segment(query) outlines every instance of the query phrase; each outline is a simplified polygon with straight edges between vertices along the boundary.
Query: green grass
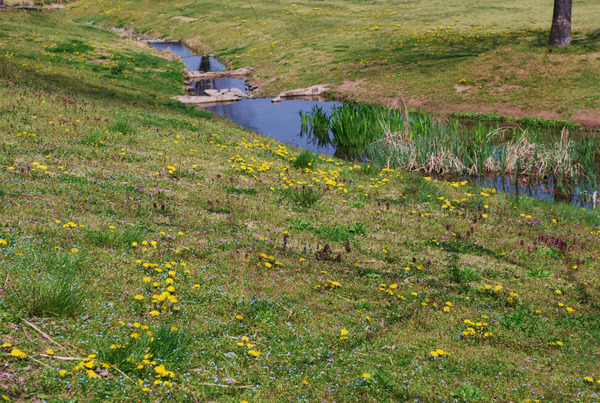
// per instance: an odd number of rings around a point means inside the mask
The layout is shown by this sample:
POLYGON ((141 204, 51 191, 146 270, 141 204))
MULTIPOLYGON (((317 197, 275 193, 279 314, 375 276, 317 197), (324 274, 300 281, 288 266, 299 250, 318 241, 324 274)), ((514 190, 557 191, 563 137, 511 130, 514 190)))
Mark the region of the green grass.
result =
MULTIPOLYGON (((211 118, 208 114, 169 101, 181 88, 181 64, 159 58, 155 51, 100 29, 63 20, 63 14, 4 12, 0 27, 4 71, 0 88, 0 357, 7 379, 2 394, 15 401, 164 401, 366 401, 442 400, 521 401, 532 399, 593 401, 599 392, 596 350, 598 337, 600 218, 599 211, 509 196, 465 182, 447 182, 395 169, 381 169, 322 155, 317 165, 295 170, 290 163, 301 151, 211 118), (46 50, 74 38, 95 49, 81 54, 46 50), (108 74, 113 65, 124 66, 119 76, 108 74), (141 66, 144 57, 152 57, 153 65, 141 66)), ((222 14, 211 12, 216 3, 202 2, 176 11, 207 23, 256 24, 247 2, 219 3, 222 14), (248 21, 231 20, 238 13, 248 21)), ((342 5, 356 10, 349 25, 369 23, 375 3, 347 2, 342 5)), ((133 17, 126 3, 110 3, 113 12, 94 15, 94 21, 133 17)), ((143 2, 149 15, 138 15, 141 30, 154 17, 157 31, 168 25, 151 13, 158 5, 143 2)), ((68 13, 94 11, 95 2, 74 4, 68 13)), ((326 12, 298 3, 298 14, 326 12)), ((340 41, 337 54, 349 58, 350 45, 340 41)), ((427 19, 431 12, 414 9, 415 18, 427 19)), ((181 23, 182 36, 198 25, 181 23)), ((265 15, 266 4, 255 4, 258 16, 265 15)), ((300 50, 292 40, 285 52, 300 50)), ((253 48, 241 40, 235 47, 253 48)))
POLYGON ((322 197, 322 193, 318 190, 311 187, 301 187, 299 188, 288 188, 282 190, 282 194, 291 202, 305 207, 309 207, 313 206, 319 202, 322 197))
POLYGON ((108 26, 129 27, 153 37, 174 36, 200 52, 214 53, 235 67, 252 66, 260 71, 255 79, 264 94, 274 95, 284 90, 328 83, 333 85, 333 92, 344 99, 385 104, 400 104, 403 97, 412 108, 423 104, 432 111, 491 113, 514 118, 541 117, 583 123, 600 110, 600 99, 597 92, 600 65, 594 55, 600 48, 597 24, 593 16, 599 14, 599 6, 589 0, 573 4, 573 46, 549 52, 547 45, 552 14, 552 2, 540 0, 525 2, 511 0, 500 4, 487 0, 474 5, 454 0, 440 4, 422 0, 412 1, 362 2, 337 0, 279 1, 250 3, 238 0, 226 6, 215 0, 199 2, 175 1, 166 7, 149 0, 137 0, 121 5, 96 0, 74 5, 65 11, 69 18, 108 26))
POLYGON ((26 269, 16 273, 8 288, 8 293, 6 301, 9 308, 18 311, 27 316, 73 316, 82 311, 82 306, 86 293, 84 266, 86 265, 86 254, 75 250, 69 253, 49 250, 34 251, 30 252, 17 262, 13 262, 16 268, 21 263, 26 269))
POLYGON ((291 166, 296 169, 313 168, 313 165, 317 159, 318 155, 308 150, 304 150, 291 162, 291 166))

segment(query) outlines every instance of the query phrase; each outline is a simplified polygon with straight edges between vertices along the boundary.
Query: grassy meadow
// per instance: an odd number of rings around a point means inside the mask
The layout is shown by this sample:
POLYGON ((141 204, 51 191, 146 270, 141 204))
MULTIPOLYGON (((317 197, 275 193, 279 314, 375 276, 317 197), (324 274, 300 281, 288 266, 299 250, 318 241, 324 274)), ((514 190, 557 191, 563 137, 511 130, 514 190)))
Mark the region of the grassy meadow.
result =
MULTIPOLYGON (((143 2, 148 18, 132 12, 137 3, 82 1, 65 12, 92 15, 68 22, 62 13, 2 12, 0 31, 0 398, 15 401, 366 401, 596 401, 600 393, 600 370, 597 353, 600 336, 600 211, 509 196, 463 182, 446 182, 415 174, 309 154, 239 128, 212 115, 169 100, 182 88, 181 62, 166 59, 149 46, 84 23, 92 18, 110 25, 122 17, 148 27, 159 2, 143 2), (92 14, 96 7, 106 7, 104 14, 92 14)), ((217 16, 212 2, 191 5, 202 12, 202 24, 219 17, 249 36, 246 26, 259 27, 250 8, 236 1, 217 16)), ((352 30, 376 19, 365 2, 344 2, 357 11, 352 30)), ((207 36, 206 49, 233 49, 226 37, 207 36)), ((272 48, 279 57, 303 48, 292 41, 272 48)), ((343 62, 340 68, 358 78, 367 72, 343 62)), ((253 64, 249 48, 233 65, 253 64)), ((183 38, 198 24, 171 28, 183 38)), ((300 2, 297 13, 318 13, 300 2)), ((286 2, 280 26, 293 11, 286 2)), ((252 3, 258 16, 265 15, 264 5, 252 3)), ((168 31, 166 18, 154 29, 168 31)), ((273 88, 295 84, 273 80, 273 88)), ((424 74, 427 70, 416 68, 405 74, 424 74)), ((417 7, 423 21, 431 17, 417 7)), ((297 64, 298 84, 304 79, 297 64)))
POLYGON ((252 66, 257 69, 254 81, 267 96, 284 90, 317 84, 332 83, 334 95, 342 98, 396 105, 403 96, 411 107, 422 106, 432 111, 498 113, 517 117, 534 116, 575 121, 595 128, 600 127, 600 81, 600 35, 597 24, 600 5, 594 0, 576 1, 573 6, 573 47, 548 51, 547 47, 553 3, 545 0, 492 2, 403 0, 379 1, 322 0, 230 1, 172 1, 167 3, 149 0, 123 1, 82 0, 73 4, 65 13, 76 21, 131 28, 152 37, 170 36, 183 41, 196 51, 215 54, 234 67, 252 66))

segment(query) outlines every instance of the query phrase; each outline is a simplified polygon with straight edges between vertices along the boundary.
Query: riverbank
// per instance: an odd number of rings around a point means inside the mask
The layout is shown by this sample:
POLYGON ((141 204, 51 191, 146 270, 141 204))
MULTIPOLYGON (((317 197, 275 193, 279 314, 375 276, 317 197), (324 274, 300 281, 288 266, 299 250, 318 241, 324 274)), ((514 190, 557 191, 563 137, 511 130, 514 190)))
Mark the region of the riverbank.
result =
POLYGON ((468 6, 459 2, 446 2, 443 6, 423 1, 407 4, 399 1, 387 2, 384 8, 377 4, 351 4, 339 1, 294 3, 287 0, 276 5, 241 2, 225 6, 220 2, 175 2, 167 9, 152 2, 140 1, 115 6, 95 1, 75 4, 66 11, 68 18, 114 26, 125 26, 157 37, 168 36, 181 40, 198 53, 213 53, 229 62, 231 68, 250 66, 257 68, 254 81, 268 97, 286 90, 327 83, 333 84, 333 93, 339 98, 394 104, 404 97, 410 106, 441 113, 466 112, 497 113, 514 117, 537 117, 573 121, 590 128, 600 128, 600 105, 597 91, 600 74, 599 44, 593 15, 598 15, 598 5, 574 4, 574 46, 549 52, 545 45, 552 13, 551 4, 540 0, 526 3, 514 1, 497 6, 486 3, 468 6))
POLYGON ((599 392, 596 347, 600 334, 599 211, 506 196, 465 182, 448 183, 398 170, 381 169, 324 156, 307 156, 299 150, 215 119, 212 115, 169 99, 182 88, 181 63, 161 58, 149 47, 92 26, 67 22, 58 14, 11 12, 0 21, 1 42, 0 121, 0 346, 4 383, 0 394, 17 401, 46 400, 235 400, 239 401, 292 400, 328 401, 481 399, 487 401, 578 398, 592 401, 599 392))

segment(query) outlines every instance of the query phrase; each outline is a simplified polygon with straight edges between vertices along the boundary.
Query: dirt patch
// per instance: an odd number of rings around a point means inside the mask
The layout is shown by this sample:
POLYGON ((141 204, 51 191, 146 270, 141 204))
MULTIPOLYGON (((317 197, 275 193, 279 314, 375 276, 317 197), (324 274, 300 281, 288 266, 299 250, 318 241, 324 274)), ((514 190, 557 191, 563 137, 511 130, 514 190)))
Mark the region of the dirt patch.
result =
POLYGON ((64 4, 60 4, 55 3, 51 4, 47 4, 42 7, 42 9, 47 10, 56 10, 65 8, 65 6, 64 4))
POLYGON ((361 97, 362 95, 366 95, 373 91, 371 91, 368 86, 368 83, 366 79, 361 79, 353 81, 346 80, 340 85, 334 89, 342 94, 351 96, 353 93, 357 97, 361 97))
POLYGON ((563 120, 574 122, 579 124, 587 129, 600 129, 600 111, 582 111, 577 113, 571 117, 568 117, 556 112, 539 110, 526 109, 521 107, 507 105, 503 104, 497 105, 463 103, 459 104, 445 104, 441 105, 436 103, 431 103, 425 106, 427 110, 438 111, 445 115, 460 112, 485 113, 494 113, 514 118, 522 118, 535 116, 546 119, 563 120))
POLYGON ((514 90, 519 90, 523 89, 523 87, 519 85, 505 85, 495 88, 493 88, 490 92, 493 94, 503 93, 507 91, 514 90))
POLYGON ((176 16, 171 18, 173 20, 177 20, 183 22, 181 23, 186 23, 198 21, 198 19, 181 16, 176 16))
POLYGON ((582 125, 587 128, 594 129, 600 129, 600 111, 586 110, 576 112, 570 120, 572 120, 582 125))
POLYGON ((461 93, 464 92, 469 93, 478 92, 479 90, 479 88, 474 86, 469 85, 465 85, 455 84, 454 87, 457 93, 461 93))

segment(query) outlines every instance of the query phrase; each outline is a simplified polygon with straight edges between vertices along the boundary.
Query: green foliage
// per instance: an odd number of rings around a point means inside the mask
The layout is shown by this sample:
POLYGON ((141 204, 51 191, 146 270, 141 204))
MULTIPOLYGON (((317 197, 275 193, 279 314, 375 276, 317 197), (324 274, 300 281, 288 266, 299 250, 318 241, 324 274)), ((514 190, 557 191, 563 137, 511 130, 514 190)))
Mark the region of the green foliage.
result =
POLYGON ((536 278, 546 278, 551 277, 552 274, 547 270, 546 270, 539 268, 535 268, 530 270, 527 274, 529 277, 536 278))
POLYGON ((61 42, 52 47, 48 48, 47 50, 54 53, 84 53, 90 51, 94 49, 94 47, 84 43, 81 40, 74 39, 67 41, 61 42))
POLYGON ((112 132, 122 135, 131 135, 137 133, 137 127, 128 119, 124 117, 119 117, 110 125, 108 129, 112 132))
POLYGON ((368 175, 377 175, 383 165, 397 166, 412 171, 423 171, 429 173, 461 175, 484 173, 526 175, 540 177, 551 175, 562 181, 577 181, 587 177, 595 184, 599 169, 595 162, 600 153, 600 142, 595 138, 573 140, 563 135, 559 140, 555 133, 547 134, 546 130, 564 128, 576 129, 577 125, 563 121, 553 121, 536 118, 524 118, 519 121, 525 128, 500 129, 489 124, 499 116, 478 116, 475 124, 464 125, 456 119, 443 121, 422 110, 409 112, 409 124, 405 126, 405 118, 399 109, 379 105, 347 103, 334 108, 329 119, 324 119, 322 110, 315 107, 311 113, 301 113, 303 132, 318 143, 336 147, 336 156, 355 159, 369 158, 372 163, 361 168, 368 175), (314 131, 322 125, 330 125, 328 130, 314 131))
POLYGON ((311 228, 311 223, 307 220, 299 217, 297 218, 288 220, 288 224, 290 228, 298 230, 303 230, 311 228))
POLYGON ((187 335, 182 332, 177 330, 176 326, 169 324, 161 324, 151 335, 138 328, 133 328, 132 333, 137 333, 137 337, 132 337, 116 342, 113 339, 108 342, 101 340, 97 341, 98 357, 101 360, 109 363, 118 367, 125 372, 137 372, 137 366, 143 364, 144 360, 165 363, 172 368, 176 367, 181 368, 187 363, 188 359, 187 353, 192 340, 187 335))
POLYGON ((461 270, 458 266, 451 266, 450 269, 450 273, 454 282, 463 284, 467 284, 473 282, 478 281, 480 278, 479 274, 474 270, 470 268, 465 268, 461 270))
POLYGON ((480 392, 475 388, 471 385, 465 383, 461 387, 456 389, 451 392, 450 396, 454 399, 459 402, 468 402, 475 401, 480 399, 480 392))
POLYGON ((310 207, 315 205, 322 198, 323 194, 319 191, 311 187, 306 187, 304 186, 299 188, 290 188, 282 190, 283 195, 289 199, 293 203, 298 204, 305 207, 310 207))
POLYGON ((180 366, 187 361, 187 353, 192 341, 190 337, 181 331, 173 331, 173 325, 162 324, 153 335, 153 338, 148 345, 149 353, 162 360, 180 366))
POLYGON ((123 245, 131 245, 134 241, 139 243, 143 241, 146 233, 142 228, 131 227, 133 228, 118 229, 90 230, 86 231, 86 238, 91 244, 102 247, 111 247, 123 245))
POLYGON ((292 167, 297 169, 314 168, 314 163, 317 159, 319 155, 307 150, 303 150, 291 163, 292 167))
POLYGON ((353 234, 366 234, 366 226, 363 224, 359 222, 357 222, 349 226, 348 231, 349 232, 353 234))
POLYGON ((316 235, 322 238, 334 241, 346 242, 353 239, 354 235, 346 228, 338 225, 334 226, 329 226, 325 225, 318 228, 314 231, 316 235))
POLYGON ((86 289, 84 281, 85 277, 84 270, 87 260, 87 255, 82 252, 74 252, 70 253, 48 249, 41 252, 32 251, 25 256, 23 260, 27 267, 26 271, 17 273, 18 277, 14 279, 8 289, 8 305, 28 316, 72 316, 80 312, 85 296, 86 289))
POLYGON ((374 164, 364 164, 362 165, 361 166, 361 172, 365 175, 370 177, 374 177, 378 175, 381 171, 383 168, 382 166, 374 164))
POLYGON ((256 189, 252 188, 239 188, 234 186, 224 185, 223 187, 227 193, 234 194, 238 194, 255 195, 258 193, 256 189))
POLYGON ((98 127, 87 129, 81 138, 81 143, 85 145, 100 146, 104 146, 104 142, 108 138, 106 133, 103 129, 98 127))

